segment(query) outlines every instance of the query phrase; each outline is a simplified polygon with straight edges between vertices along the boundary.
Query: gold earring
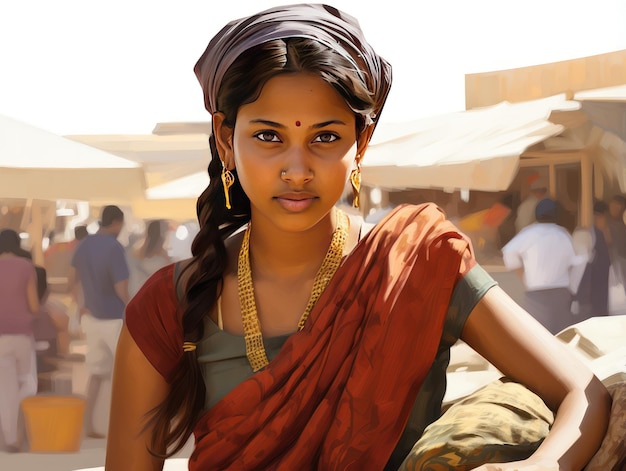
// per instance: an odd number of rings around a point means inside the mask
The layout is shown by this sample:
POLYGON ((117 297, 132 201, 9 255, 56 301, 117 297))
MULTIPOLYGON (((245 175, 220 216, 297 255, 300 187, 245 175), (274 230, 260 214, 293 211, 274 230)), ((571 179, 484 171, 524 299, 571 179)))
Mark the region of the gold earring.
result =
POLYGON ((226 207, 227 209, 231 209, 230 196, 230 191, 229 193, 230 188, 234 183, 234 176, 230 170, 226 166, 225 162, 222 160, 223 169, 222 167, 221 178, 223 185, 226 207))
POLYGON ((353 188, 353 206, 358 209, 359 205, 359 198, 361 186, 361 175, 360 162, 358 159, 356 163, 356 168, 351 171, 350 176, 350 181, 353 188))

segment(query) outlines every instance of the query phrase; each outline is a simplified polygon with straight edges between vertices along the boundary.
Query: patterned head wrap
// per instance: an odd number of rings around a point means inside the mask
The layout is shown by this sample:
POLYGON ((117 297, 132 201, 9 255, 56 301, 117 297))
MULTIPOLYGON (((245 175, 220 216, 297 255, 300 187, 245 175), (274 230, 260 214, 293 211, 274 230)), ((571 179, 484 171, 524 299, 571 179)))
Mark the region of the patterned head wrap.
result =
POLYGON ((370 45, 366 42, 357 20, 353 17, 330 6, 318 4, 299 4, 275 7, 248 17, 230 22, 213 38, 195 66, 194 71, 203 89, 206 109, 212 114, 217 111, 217 94, 224 76, 226 72, 241 53, 264 42, 292 37, 308 38, 318 41, 336 51, 353 64, 355 70, 372 95, 375 103, 370 122, 376 122, 386 100, 391 84, 391 66, 382 58, 376 54, 370 45))

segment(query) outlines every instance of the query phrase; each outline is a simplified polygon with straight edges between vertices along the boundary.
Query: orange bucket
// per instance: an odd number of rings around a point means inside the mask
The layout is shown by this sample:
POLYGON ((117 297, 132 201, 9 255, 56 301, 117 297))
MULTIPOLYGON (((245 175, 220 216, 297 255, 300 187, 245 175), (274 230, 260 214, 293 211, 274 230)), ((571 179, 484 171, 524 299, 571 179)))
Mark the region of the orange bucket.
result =
POLYGON ((82 437, 83 419, 85 408, 85 401, 84 397, 74 396, 39 395, 22 399, 21 406, 24 417, 30 452, 79 452, 82 437))

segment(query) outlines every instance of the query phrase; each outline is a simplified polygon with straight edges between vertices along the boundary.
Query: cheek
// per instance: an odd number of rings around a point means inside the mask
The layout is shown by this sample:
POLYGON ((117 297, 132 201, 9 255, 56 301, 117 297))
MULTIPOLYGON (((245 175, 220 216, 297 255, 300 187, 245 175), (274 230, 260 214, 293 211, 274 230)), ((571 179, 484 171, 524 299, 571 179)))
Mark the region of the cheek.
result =
POLYGON ((256 163, 251 159, 246 159, 238 155, 235 159, 235 164, 237 171, 237 176, 244 191, 248 194, 255 191, 255 188, 258 188, 261 182, 267 182, 267 175, 263 174, 264 168, 256 165, 256 163))
POLYGON ((336 162, 334 171, 332 173, 335 179, 339 181, 340 179, 344 184, 349 180, 349 176, 353 169, 356 168, 356 146, 350 149, 346 155, 342 158, 340 162, 336 162))
POLYGON ((333 169, 328 171, 328 181, 333 187, 337 188, 337 191, 343 192, 344 187, 348 183, 350 174, 353 168, 355 167, 353 158, 349 159, 347 158, 336 164, 333 169))
POLYGON ((233 148, 234 160, 235 165, 239 174, 248 173, 253 175, 257 169, 263 170, 259 163, 259 159, 255 157, 255 153, 251 145, 245 141, 243 142, 238 142, 236 140, 233 148))

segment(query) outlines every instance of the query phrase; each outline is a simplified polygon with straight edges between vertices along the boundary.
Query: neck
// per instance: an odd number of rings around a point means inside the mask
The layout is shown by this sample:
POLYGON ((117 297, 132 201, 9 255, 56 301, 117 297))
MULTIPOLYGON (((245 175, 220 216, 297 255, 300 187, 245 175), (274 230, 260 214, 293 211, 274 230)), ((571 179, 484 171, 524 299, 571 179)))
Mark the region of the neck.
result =
POLYGON ((297 276, 313 277, 317 271, 328 249, 335 226, 334 216, 329 215, 312 227, 304 231, 290 232, 281 229, 272 224, 267 224, 262 220, 255 219, 252 223, 252 227, 250 235, 250 261, 255 279, 266 278, 289 278, 297 276))
POLYGON ((113 227, 107 226, 108 227, 103 227, 98 230, 98 233, 102 234, 111 235, 115 237, 118 235, 113 227))

